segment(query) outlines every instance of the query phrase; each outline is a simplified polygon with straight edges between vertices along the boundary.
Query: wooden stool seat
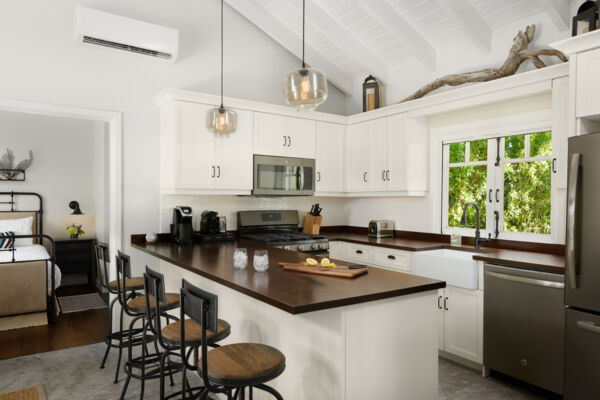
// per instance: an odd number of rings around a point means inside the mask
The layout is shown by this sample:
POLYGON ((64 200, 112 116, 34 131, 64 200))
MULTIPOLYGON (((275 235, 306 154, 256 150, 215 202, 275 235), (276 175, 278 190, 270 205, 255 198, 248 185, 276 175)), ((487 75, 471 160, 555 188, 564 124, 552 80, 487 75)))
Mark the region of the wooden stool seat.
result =
MULTIPOLYGON (((132 278, 126 278, 125 281, 125 289, 128 290, 140 290, 144 288, 144 282, 143 277, 134 277, 132 278)), ((117 280, 113 280, 108 283, 109 287, 116 290, 117 288, 117 280)))
MULTIPOLYGON (((280 375, 285 370, 285 357, 279 350, 267 345, 252 343, 235 343, 210 350, 207 354, 207 374, 211 383, 237 387, 255 385, 268 381, 280 375)), ((198 361, 199 372, 202 373, 202 360, 198 361)))
MULTIPOLYGON (((191 346, 201 345, 202 341, 202 326, 193 320, 191 319, 185 319, 185 337, 186 345, 191 346)), ((163 339, 166 343, 173 345, 179 345, 181 341, 181 321, 176 321, 163 328, 161 332, 163 339)), ((231 334, 231 325, 226 321, 219 319, 217 322, 217 332, 207 331, 207 343, 213 343, 218 342, 231 334)))
MULTIPOLYGON (((166 311, 174 309, 179 306, 180 296, 179 294, 171 293, 166 293, 166 297, 165 302, 160 302, 160 307, 161 311, 166 311)), ((140 314, 146 312, 146 296, 140 296, 130 300, 127 305, 132 311, 140 314)), ((149 301, 151 309, 156 308, 156 301, 153 295, 149 295, 149 301)))

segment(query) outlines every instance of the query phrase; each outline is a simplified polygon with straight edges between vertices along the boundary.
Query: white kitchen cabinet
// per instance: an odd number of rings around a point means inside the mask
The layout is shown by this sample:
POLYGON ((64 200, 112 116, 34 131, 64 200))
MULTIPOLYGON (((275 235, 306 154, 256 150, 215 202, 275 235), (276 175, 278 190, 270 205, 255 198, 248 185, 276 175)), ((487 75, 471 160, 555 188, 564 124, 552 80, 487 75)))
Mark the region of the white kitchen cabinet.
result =
POLYGON ((329 257, 335 259, 389 269, 397 271, 410 273, 412 270, 412 252, 383 247, 367 245, 341 241, 329 241, 329 257))
POLYGON ((316 126, 316 192, 321 193, 340 193, 344 191, 345 163, 345 129, 344 125, 317 121, 316 126))
POLYGON ((359 244, 352 243, 348 243, 344 242, 342 245, 342 249, 343 259, 348 261, 353 262, 368 264, 372 263, 372 259, 373 247, 359 244))
POLYGON ((254 115, 254 154, 295 157, 300 158, 315 158, 316 124, 314 120, 284 116, 273 114, 256 112, 254 115))
POLYGON ((370 136, 376 130, 381 128, 382 119, 355 124, 350 126, 348 131, 347 146, 347 186, 348 192, 365 192, 369 190, 369 180, 373 178, 370 173, 370 136))
POLYGON ((437 306, 438 312, 437 310, 438 334, 438 349, 444 350, 444 338, 445 332, 444 323, 445 311, 443 307, 443 303, 445 296, 445 289, 438 289, 437 306))
POLYGON ((552 145, 553 159, 552 163, 553 179, 554 179, 553 186, 560 189, 567 189, 568 151, 569 121, 569 76, 552 80, 552 145))
POLYGON ((448 285, 445 289, 439 291, 438 304, 438 311, 443 314, 438 321, 442 333, 439 334, 440 350, 480 364, 483 362, 483 291, 460 288, 448 285))
POLYGON ((177 101, 161 108, 161 191, 168 193, 201 193, 206 190, 218 190, 224 193, 248 193, 252 188, 252 154, 251 150, 252 144, 252 113, 244 110, 236 110, 238 117, 238 127, 235 132, 226 136, 218 136, 206 129, 205 124, 206 111, 215 106, 209 105, 177 101))
POLYGON ((411 273, 412 267, 412 256, 411 252, 394 249, 383 247, 373 247, 373 252, 372 250, 373 257, 371 262, 375 265, 399 271, 411 273))
POLYGON ((380 119, 372 121, 369 133, 369 163, 368 186, 369 190, 377 192, 386 190, 388 185, 387 175, 389 169, 389 155, 387 123, 387 119, 380 119))
POLYGON ((600 116, 600 77, 598 73, 600 70, 600 49, 596 49, 577 54, 576 69, 576 117, 596 117, 600 116))

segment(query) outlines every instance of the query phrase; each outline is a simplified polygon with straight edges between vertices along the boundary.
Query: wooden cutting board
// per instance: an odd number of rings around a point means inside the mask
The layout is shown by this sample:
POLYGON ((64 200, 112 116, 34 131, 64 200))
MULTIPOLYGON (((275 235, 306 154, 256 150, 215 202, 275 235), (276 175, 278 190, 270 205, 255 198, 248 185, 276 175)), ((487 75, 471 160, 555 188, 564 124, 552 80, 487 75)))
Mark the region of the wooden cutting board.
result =
POLYGON ((288 263, 280 262, 279 264, 284 270, 315 274, 320 275, 340 277, 347 278, 354 278, 361 275, 368 273, 368 268, 354 269, 338 269, 326 268, 318 266, 308 266, 305 262, 295 263, 288 263))

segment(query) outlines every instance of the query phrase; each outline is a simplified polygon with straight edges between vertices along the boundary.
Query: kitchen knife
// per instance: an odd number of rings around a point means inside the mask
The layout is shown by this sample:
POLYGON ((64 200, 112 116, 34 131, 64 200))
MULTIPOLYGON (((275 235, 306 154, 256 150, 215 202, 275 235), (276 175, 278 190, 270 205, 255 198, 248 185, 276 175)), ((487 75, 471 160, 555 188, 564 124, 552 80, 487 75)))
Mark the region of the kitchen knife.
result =
POLYGON ((332 270, 345 270, 360 269, 367 268, 367 265, 351 265, 349 266, 344 266, 329 268, 325 267, 325 270, 331 269, 332 270))

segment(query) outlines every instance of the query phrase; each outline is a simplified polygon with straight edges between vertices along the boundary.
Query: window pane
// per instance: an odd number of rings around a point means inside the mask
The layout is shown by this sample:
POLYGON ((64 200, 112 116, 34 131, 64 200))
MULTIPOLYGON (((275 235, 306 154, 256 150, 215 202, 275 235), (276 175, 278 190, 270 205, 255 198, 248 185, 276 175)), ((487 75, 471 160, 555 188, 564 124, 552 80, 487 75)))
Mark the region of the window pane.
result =
POLYGON ((476 224, 476 215, 474 207, 470 207, 467 216, 467 226, 461 225, 461 220, 464 207, 470 202, 474 202, 480 207, 480 220, 481 228, 485 230, 486 218, 486 210, 487 166, 476 166, 454 167, 449 168, 448 220, 448 226, 453 227, 464 227, 475 228, 476 224))
POLYGON ((463 143, 454 143, 450 144, 450 148, 449 151, 450 155, 449 160, 450 163, 461 163, 465 162, 465 142, 461 142, 463 143))
POLYGON ((487 161, 487 148, 488 140, 480 140, 478 141, 474 141, 470 142, 470 161, 487 161))
POLYGON ((530 156, 535 157, 550 156, 552 153, 552 132, 550 131, 531 134, 530 137, 530 156))
POLYGON ((511 136, 505 138, 505 158, 509 159, 520 158, 525 158, 525 135, 520 135, 518 136, 511 136))
POLYGON ((551 234, 551 161, 545 161, 529 162, 506 164, 504 174, 504 231, 523 232, 541 234, 551 234))

